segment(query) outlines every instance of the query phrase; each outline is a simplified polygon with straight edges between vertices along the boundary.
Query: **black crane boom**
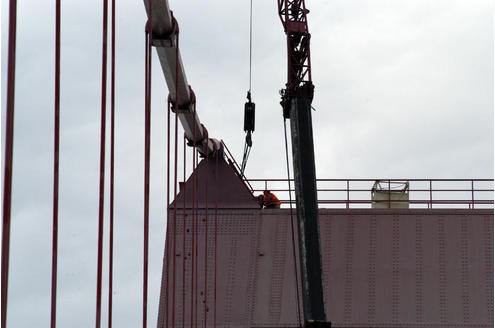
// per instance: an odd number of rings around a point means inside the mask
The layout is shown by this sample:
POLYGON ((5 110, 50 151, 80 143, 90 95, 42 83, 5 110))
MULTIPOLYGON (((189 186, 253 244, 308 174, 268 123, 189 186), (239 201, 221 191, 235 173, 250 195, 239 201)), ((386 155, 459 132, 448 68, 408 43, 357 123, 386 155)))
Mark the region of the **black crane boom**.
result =
POLYGON ((278 0, 279 15, 287 35, 288 69, 286 88, 281 91, 284 119, 289 118, 291 122, 291 135, 298 224, 299 247, 305 327, 331 327, 326 317, 324 304, 318 214, 317 196, 311 109, 311 104, 314 92, 314 87, 311 78, 310 43, 311 36, 308 30, 307 15, 310 11, 306 9, 305 0, 278 0))

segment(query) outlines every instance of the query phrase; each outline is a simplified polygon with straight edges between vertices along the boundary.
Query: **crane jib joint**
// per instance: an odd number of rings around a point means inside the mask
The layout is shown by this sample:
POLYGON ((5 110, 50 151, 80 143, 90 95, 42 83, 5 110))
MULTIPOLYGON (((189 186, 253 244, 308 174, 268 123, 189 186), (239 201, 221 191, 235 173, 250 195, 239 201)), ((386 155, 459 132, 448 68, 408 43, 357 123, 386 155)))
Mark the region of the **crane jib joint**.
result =
POLYGON ((203 146, 205 141, 209 139, 208 131, 205 126, 201 123, 201 125, 203 133, 201 136, 197 136, 200 137, 200 138, 194 142, 194 140, 190 139, 186 136, 187 144, 187 145, 191 147, 194 146, 196 147, 203 146))
MULTIPOLYGON (((172 29, 166 33, 157 33, 153 31, 152 32, 152 45, 155 47, 175 47, 177 44, 176 40, 179 32, 179 25, 177 21, 173 15, 173 13, 171 10, 172 24, 172 29)), ((149 25, 150 24, 147 24, 147 29, 149 25)))
POLYGON ((180 104, 179 103, 178 108, 176 107, 175 102, 175 96, 171 94, 169 94, 168 99, 171 105, 171 109, 175 114, 176 110, 176 108, 178 113, 184 113, 195 112, 196 99, 195 94, 193 90, 189 84, 190 100, 186 103, 180 104))

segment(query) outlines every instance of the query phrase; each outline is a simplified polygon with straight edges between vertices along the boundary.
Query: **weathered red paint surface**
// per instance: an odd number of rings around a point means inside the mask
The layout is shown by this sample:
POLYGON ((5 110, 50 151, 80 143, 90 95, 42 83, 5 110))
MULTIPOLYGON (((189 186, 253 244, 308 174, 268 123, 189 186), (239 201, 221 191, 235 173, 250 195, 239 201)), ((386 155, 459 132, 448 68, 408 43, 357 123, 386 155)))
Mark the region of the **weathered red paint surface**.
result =
MULTIPOLYGON (((320 209, 320 228, 326 311, 328 317, 335 327, 493 327, 493 209, 320 209)), ((243 208, 222 208, 220 202, 215 216, 214 205, 210 203, 208 211, 200 209, 194 214, 191 208, 178 208, 176 235, 169 240, 171 247, 176 242, 176 254, 169 254, 170 268, 164 266, 158 323, 158 327, 166 327, 166 301, 169 297, 169 327, 173 326, 170 320, 172 311, 175 311, 175 327, 206 326, 231 327, 297 327, 296 290, 289 209, 259 209, 247 205, 243 208), (198 279, 191 277, 193 220, 197 221, 196 239, 198 250, 195 270, 198 279), (186 230, 185 250, 182 249, 184 222, 186 230), (171 299, 173 280, 175 279, 175 300, 171 299), (205 239, 209 253, 204 261, 205 239), (215 249, 215 219, 217 224, 217 244, 215 249), (174 278, 172 266, 174 256, 176 261, 174 278), (164 287, 168 275, 169 291, 164 287), (181 278, 185 267, 185 281, 181 278), (205 262, 207 270, 205 287, 205 262)), ((169 230, 173 227, 173 215, 170 215, 169 230)))

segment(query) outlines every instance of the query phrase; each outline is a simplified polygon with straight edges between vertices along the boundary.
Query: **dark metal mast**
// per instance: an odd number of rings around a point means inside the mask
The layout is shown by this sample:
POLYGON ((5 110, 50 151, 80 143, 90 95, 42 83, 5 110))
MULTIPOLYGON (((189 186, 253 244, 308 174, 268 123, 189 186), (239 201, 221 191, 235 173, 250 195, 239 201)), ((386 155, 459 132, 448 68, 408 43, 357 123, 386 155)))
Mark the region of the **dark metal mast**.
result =
POLYGON ((316 180, 311 112, 311 104, 314 92, 314 86, 311 79, 310 44, 310 36, 306 17, 309 12, 306 8, 304 0, 277 0, 279 13, 287 38, 288 62, 288 75, 286 88, 281 91, 284 120, 290 117, 291 125, 291 134, 298 223, 299 247, 305 327, 330 327, 330 322, 327 322, 324 305, 318 215, 316 180))

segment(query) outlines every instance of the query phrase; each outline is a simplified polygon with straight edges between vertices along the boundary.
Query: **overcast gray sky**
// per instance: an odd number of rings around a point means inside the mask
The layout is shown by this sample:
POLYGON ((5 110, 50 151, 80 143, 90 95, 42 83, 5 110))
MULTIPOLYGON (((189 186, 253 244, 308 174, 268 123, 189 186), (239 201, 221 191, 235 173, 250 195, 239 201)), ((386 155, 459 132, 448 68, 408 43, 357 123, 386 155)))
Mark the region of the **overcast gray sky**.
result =
MULTIPOLYGON (((493 178, 494 139, 493 134, 493 2, 488 0, 340 0, 318 1, 307 0, 315 92, 313 117, 317 174, 321 178, 493 178)), ((13 203, 8 321, 10 327, 47 326, 49 322, 53 125, 54 1, 19 1, 18 5, 18 31, 13 203)), ((61 173, 58 318, 60 327, 88 327, 94 324, 96 279, 101 51, 101 0, 67 0, 62 3, 61 173)), ((141 321, 144 106, 144 26, 146 17, 142 1, 123 0, 117 2, 117 50, 116 221, 114 321, 116 327, 137 327, 141 321)), ((249 0, 169 0, 180 25, 181 50, 188 80, 197 95, 197 109, 211 136, 223 139, 240 162, 244 138, 242 129, 243 107, 248 86, 249 32, 249 0)), ((284 86, 286 78, 286 46, 284 33, 277 15, 276 0, 254 0, 253 96, 257 112, 253 149, 245 174, 251 178, 285 178, 282 117, 278 91, 284 86)), ((156 323, 165 227, 166 87, 155 54, 153 65, 152 156, 149 321, 153 327, 156 323)), ((5 93, 8 1, 2 1, 2 126, 5 119, 5 93)), ((106 322, 107 313, 105 305, 102 319, 106 322)))

